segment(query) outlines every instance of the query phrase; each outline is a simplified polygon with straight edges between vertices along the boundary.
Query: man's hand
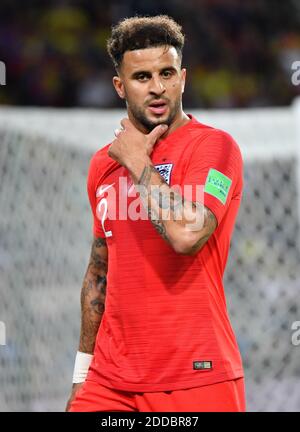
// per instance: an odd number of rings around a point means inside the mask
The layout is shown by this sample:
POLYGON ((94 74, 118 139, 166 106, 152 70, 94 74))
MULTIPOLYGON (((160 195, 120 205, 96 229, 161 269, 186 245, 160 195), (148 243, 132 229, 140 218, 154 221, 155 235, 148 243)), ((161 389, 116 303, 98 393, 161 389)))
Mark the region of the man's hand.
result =
POLYGON ((68 412, 70 408, 71 404, 77 393, 84 383, 84 382, 81 383, 73 384, 70 398, 69 399, 66 406, 65 411, 68 412))
POLYGON ((108 150, 108 155, 122 165, 127 168, 131 167, 137 160, 142 161, 148 161, 154 146, 158 139, 165 133, 168 128, 168 125, 159 125, 152 130, 147 136, 141 132, 132 124, 130 120, 125 118, 121 121, 122 129, 115 132, 116 139, 113 141, 108 150))

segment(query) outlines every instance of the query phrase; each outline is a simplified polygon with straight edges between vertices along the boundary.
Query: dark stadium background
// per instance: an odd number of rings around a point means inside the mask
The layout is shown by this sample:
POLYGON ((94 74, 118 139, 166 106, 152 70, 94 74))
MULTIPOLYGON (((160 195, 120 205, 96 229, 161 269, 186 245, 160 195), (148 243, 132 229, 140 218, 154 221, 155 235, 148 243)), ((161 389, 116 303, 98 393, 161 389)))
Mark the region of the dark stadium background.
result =
POLYGON ((184 54, 184 66, 188 67, 188 78, 184 101, 186 106, 193 108, 215 108, 277 106, 288 105, 299 92, 299 87, 292 86, 290 78, 290 60, 300 48, 300 2, 296 0, 147 0, 140 1, 58 0, 41 1, 32 0, 0 0, 0 59, 7 64, 8 85, 1 88, 0 104, 13 105, 29 105, 63 107, 81 106, 110 108, 123 106, 111 86, 112 67, 106 52, 106 42, 111 26, 124 17, 136 14, 169 14, 183 25, 186 35, 186 46, 184 54))

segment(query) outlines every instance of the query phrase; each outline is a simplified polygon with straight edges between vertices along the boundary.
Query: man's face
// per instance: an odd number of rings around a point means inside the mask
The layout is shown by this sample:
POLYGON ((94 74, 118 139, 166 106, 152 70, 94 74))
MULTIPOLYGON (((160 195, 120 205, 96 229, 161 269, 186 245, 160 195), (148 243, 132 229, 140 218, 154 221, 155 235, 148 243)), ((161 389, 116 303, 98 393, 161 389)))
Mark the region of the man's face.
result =
POLYGON ((149 131, 160 124, 166 124, 170 126, 177 117, 181 114, 182 104, 182 94, 184 89, 186 70, 181 68, 181 60, 175 48, 163 46, 125 52, 119 73, 113 80, 114 85, 120 97, 126 99, 127 106, 129 117, 149 131))

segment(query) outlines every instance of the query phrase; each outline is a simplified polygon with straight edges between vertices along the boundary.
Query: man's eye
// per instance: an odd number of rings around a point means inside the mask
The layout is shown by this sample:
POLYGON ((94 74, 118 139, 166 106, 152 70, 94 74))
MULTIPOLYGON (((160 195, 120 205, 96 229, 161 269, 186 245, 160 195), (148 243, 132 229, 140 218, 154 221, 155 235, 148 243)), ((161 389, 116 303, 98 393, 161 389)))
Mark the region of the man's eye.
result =
POLYGON ((140 74, 142 75, 138 75, 137 79, 140 81, 146 81, 148 78, 148 76, 144 74, 140 74))
POLYGON ((163 77, 167 78, 171 77, 172 73, 171 71, 167 70, 165 71, 163 71, 163 77))

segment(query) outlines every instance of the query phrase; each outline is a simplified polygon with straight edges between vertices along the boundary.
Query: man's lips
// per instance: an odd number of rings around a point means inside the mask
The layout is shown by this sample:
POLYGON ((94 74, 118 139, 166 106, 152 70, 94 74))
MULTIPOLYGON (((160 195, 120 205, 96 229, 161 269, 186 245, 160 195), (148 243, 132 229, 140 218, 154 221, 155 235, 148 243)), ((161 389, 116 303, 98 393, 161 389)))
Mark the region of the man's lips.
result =
POLYGON ((148 106, 149 109, 152 113, 157 114, 164 114, 167 110, 167 106, 168 108, 167 102, 164 100, 155 100, 157 101, 152 101, 148 106))

